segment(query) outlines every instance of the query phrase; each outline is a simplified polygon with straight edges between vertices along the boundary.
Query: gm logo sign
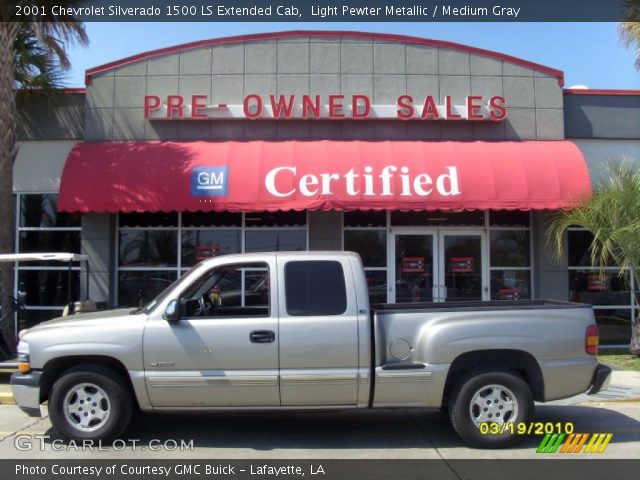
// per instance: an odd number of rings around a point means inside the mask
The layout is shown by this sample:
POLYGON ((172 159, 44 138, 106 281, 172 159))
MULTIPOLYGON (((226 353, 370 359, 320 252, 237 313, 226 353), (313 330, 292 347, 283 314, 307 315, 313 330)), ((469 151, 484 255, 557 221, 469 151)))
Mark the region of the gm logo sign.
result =
POLYGON ((220 166, 218 167, 194 167, 192 171, 191 194, 195 196, 227 196, 227 166, 220 166))

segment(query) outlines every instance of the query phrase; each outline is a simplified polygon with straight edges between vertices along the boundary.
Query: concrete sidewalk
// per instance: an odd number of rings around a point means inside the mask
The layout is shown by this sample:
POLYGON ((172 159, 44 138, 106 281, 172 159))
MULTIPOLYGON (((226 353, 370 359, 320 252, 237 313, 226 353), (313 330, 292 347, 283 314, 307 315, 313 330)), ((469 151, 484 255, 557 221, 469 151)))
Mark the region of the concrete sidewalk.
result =
MULTIPOLYGON (((595 395, 591 395, 583 394, 561 400, 550 402, 547 404, 564 405, 569 405, 587 403, 628 402, 640 402, 640 372, 621 370, 614 370, 612 374, 612 379, 608 389, 595 395)), ((4 374, 0 378, 0 404, 8 405, 15 404, 9 383, 9 376, 4 374)))

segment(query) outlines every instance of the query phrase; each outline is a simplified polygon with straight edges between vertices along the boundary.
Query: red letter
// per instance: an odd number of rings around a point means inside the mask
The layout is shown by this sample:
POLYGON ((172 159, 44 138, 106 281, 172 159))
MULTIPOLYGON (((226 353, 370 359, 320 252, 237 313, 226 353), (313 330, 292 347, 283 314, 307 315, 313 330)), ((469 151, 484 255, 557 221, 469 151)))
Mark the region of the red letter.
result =
POLYGON ((151 110, 158 110, 160 107, 160 97, 153 95, 148 95, 144 97, 144 117, 145 119, 149 118, 151 110))
POLYGON ((408 120, 414 117, 415 109, 413 105, 413 98, 408 95, 403 95, 397 98, 397 104, 398 105, 397 114, 398 118, 405 120, 408 120))
POLYGON ((289 96, 289 104, 286 103, 286 97, 283 95, 279 95, 277 103, 274 95, 270 95, 270 99, 273 112, 274 118, 280 118, 284 111, 284 118, 289 119, 292 115, 292 110, 294 105, 295 97, 294 95, 289 96))
POLYGON ((259 119, 262 115, 263 109, 263 105, 262 100, 260 96, 256 94, 250 94, 245 97, 243 104, 243 111, 245 116, 250 119, 259 119), (254 99, 256 103, 256 111, 251 113, 250 104, 250 99, 254 99))
POLYGON ((506 101, 503 97, 499 96, 495 96, 490 98, 489 105, 489 115, 491 120, 495 121, 499 121, 504 120, 507 116, 506 101))
POLYGON ((367 96, 363 95, 352 95, 352 104, 353 118, 355 119, 368 118, 371 112, 371 104, 370 100, 367 96), (359 106, 360 102, 358 101, 362 101, 362 105, 365 109, 361 112, 359 112, 359 106))
POLYGON ((184 100, 182 96, 176 95, 169 95, 167 98, 167 118, 174 118, 172 113, 176 110, 178 114, 178 118, 183 119, 184 117, 184 107, 183 109, 184 100))
POLYGON ((207 95, 193 95, 192 100, 191 117, 195 119, 207 119, 208 115, 200 112, 200 109, 208 107, 206 103, 199 103, 198 100, 205 100, 208 98, 207 95))
POLYGON ((441 117, 440 116, 433 96, 426 96, 421 116, 423 119, 426 118, 437 120, 441 117))
POLYGON ((321 112, 320 96, 318 95, 315 96, 315 103, 312 102, 309 95, 303 95, 302 100, 302 114, 303 118, 307 118, 311 112, 315 118, 320 118, 321 112))
POLYGON ((343 107, 342 100, 344 99, 344 95, 329 95, 329 116, 331 119, 344 118, 346 117, 343 111, 343 107))
POLYGON ((482 96, 468 96, 467 99, 467 118, 470 120, 480 120, 484 119, 484 115, 481 113, 477 113, 481 108, 482 96), (480 101, 480 104, 475 103, 476 101, 480 101))
POLYGON ((445 99, 446 111, 446 117, 449 121, 449 119, 453 120, 457 120, 462 118, 463 117, 459 114, 454 113, 453 108, 453 102, 451 97, 446 95, 445 99))

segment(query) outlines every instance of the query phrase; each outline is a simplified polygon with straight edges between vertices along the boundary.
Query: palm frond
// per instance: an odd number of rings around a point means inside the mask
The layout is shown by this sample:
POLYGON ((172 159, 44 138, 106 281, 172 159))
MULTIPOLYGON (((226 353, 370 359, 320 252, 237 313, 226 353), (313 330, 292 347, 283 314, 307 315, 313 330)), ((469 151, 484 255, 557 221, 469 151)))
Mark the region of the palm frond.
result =
POLYGON ((621 39, 626 48, 634 48, 636 54, 635 67, 640 70, 640 0, 624 0, 625 10, 623 17, 624 21, 619 24, 618 28, 621 39))
POLYGON ((555 252, 558 260, 565 258, 565 240, 567 230, 571 227, 579 227, 590 231, 593 237, 589 249, 591 266, 598 267, 602 275, 606 267, 616 266, 621 273, 630 270, 636 272, 640 266, 640 170, 630 159, 622 159, 603 165, 608 174, 606 179, 594 187, 593 196, 574 209, 561 211, 557 217, 548 225, 545 235, 548 244, 555 252))

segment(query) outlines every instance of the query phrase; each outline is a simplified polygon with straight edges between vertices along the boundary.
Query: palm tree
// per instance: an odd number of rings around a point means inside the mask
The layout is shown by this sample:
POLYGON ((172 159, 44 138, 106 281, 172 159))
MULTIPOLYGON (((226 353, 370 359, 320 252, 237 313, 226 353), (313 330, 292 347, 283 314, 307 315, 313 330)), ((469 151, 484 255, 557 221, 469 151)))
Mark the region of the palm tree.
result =
POLYGON ((619 28, 620 35, 624 44, 627 48, 632 47, 635 49, 636 55, 635 65, 636 69, 640 70, 640 0, 626 0, 625 2, 626 10, 624 16, 625 21, 620 23, 619 28))
MULTIPOLYGON (((640 285, 640 170, 637 165, 628 160, 610 162, 606 167, 608 178, 594 187, 593 196, 572 210, 564 210, 548 225, 546 233, 548 243, 555 251, 559 259, 565 258, 565 233, 569 227, 576 226, 589 230, 593 237, 589 248, 591 264, 599 269, 600 274, 603 279, 605 266, 613 265, 617 267, 621 276, 629 271, 633 274, 636 286, 640 285)), ((637 317, 632 328, 631 353, 635 356, 640 356, 640 322, 637 317)), ((633 302, 637 303, 635 292, 632 292, 633 302)))
MULTIPOLYGON (((18 22, 15 16, 15 5, 44 5, 49 13, 53 4, 71 6, 81 3, 81 0, 64 0, 60 1, 38 0, 30 2, 20 0, 12 2, 0 2, 0 252, 9 253, 14 252, 15 218, 15 202, 12 191, 13 167, 18 149, 16 133, 17 114, 16 101, 20 89, 38 88, 50 91, 59 86, 62 72, 71 66, 65 49, 66 45, 75 42, 86 45, 88 41, 83 25, 70 16, 47 17, 48 22, 40 22, 38 18, 21 17, 18 22)), ((9 311, 11 307, 9 298, 13 291, 13 265, 4 263, 0 267, 0 307, 3 312, 9 311)), ((12 347, 15 334, 12 322, 4 322, 1 334, 12 347)))

